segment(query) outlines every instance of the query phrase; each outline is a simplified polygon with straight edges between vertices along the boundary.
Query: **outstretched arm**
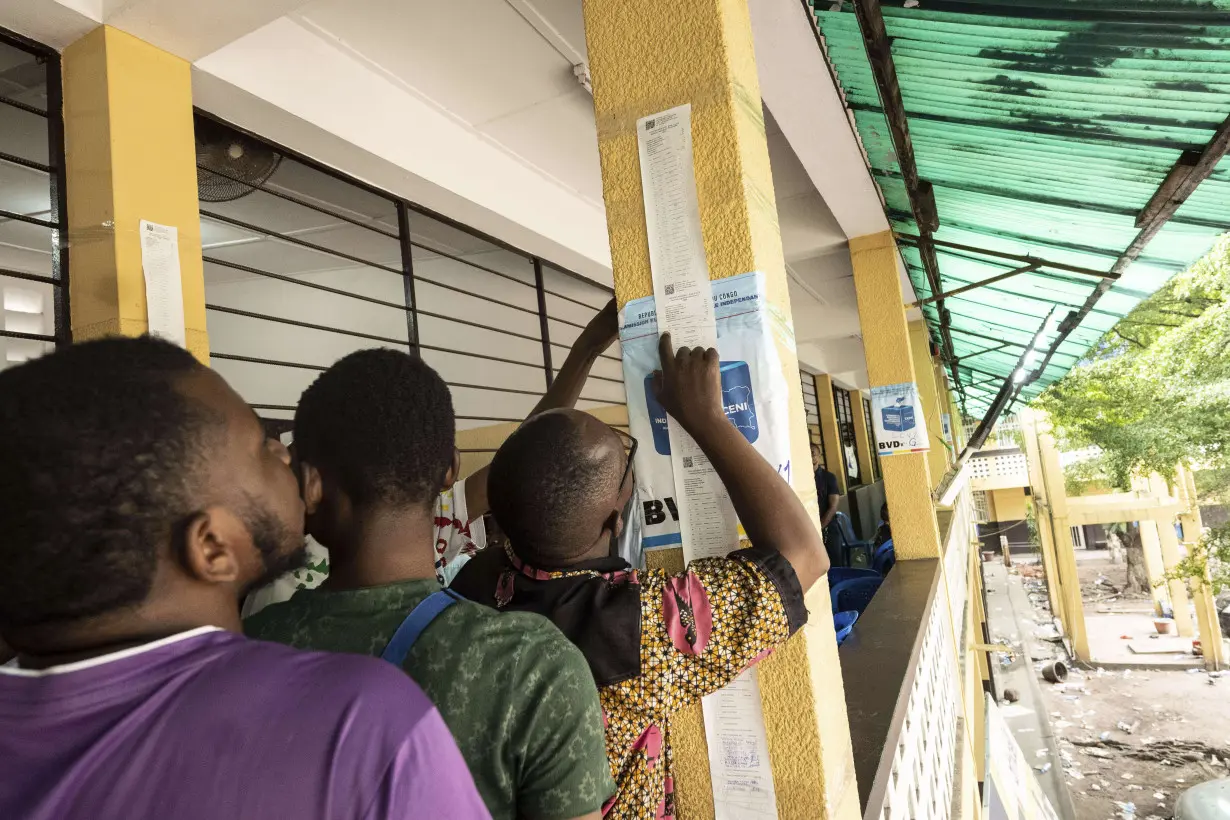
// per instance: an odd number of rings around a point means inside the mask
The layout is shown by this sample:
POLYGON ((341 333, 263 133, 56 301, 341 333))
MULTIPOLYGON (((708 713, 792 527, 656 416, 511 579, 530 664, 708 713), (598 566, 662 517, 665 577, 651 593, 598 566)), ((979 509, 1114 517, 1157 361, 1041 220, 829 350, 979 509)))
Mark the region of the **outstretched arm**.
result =
POLYGON ((668 332, 660 339, 661 375, 656 381, 659 399, 664 407, 694 439, 710 460, 730 495, 733 505, 753 546, 777 550, 791 565, 803 590, 807 590, 828 568, 829 563, 822 539, 812 520, 790 486, 727 419, 722 408, 719 355, 715 349, 681 348, 675 352, 668 332))
MULTIPOLYGON (((618 335, 618 318, 616 302, 613 298, 590 321, 577 338, 548 390, 530 412, 529 417, 553 409, 574 407, 594 365, 601 354, 614 342, 618 335)), ((467 518, 473 520, 489 511, 487 487, 488 467, 483 467, 465 479, 467 518)))

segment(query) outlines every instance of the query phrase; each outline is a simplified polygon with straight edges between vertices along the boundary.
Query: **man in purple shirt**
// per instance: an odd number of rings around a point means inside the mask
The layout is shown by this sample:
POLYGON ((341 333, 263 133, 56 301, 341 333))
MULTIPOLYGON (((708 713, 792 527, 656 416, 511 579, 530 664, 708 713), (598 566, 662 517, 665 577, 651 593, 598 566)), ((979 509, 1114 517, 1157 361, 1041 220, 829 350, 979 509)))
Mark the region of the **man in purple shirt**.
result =
POLYGON ((489 817, 440 715, 414 683, 398 669, 377 659, 303 652, 241 638, 238 602, 245 591, 294 566, 303 553, 303 505, 285 448, 265 436, 258 418, 222 379, 177 347, 151 338, 104 340, 73 346, 0 374, 0 633, 18 657, 0 671, 0 817, 27 820, 234 820, 387 820, 489 817))

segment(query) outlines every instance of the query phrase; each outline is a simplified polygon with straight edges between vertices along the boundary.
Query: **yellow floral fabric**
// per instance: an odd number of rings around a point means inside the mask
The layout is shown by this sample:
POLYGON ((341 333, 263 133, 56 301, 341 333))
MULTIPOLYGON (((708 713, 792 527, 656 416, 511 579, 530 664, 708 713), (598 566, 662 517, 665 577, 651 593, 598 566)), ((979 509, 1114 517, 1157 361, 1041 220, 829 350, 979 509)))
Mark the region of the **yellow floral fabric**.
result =
POLYGON ((641 593, 640 675, 600 690, 605 723, 607 752, 618 791, 604 808, 604 816, 613 820, 655 820, 674 817, 670 723, 674 713, 723 687, 802 625, 799 617, 791 618, 779 587, 784 579, 794 584, 786 593, 801 610, 801 591, 789 565, 775 553, 773 578, 750 550, 727 557, 693 561, 682 575, 672 576, 662 571, 637 572, 641 593))

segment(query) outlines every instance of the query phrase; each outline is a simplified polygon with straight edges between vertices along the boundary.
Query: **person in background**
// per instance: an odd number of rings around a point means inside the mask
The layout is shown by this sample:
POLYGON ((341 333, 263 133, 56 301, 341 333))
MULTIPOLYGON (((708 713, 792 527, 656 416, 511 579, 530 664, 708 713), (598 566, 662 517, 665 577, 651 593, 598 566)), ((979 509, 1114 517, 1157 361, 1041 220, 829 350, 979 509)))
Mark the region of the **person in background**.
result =
POLYGON ((842 539, 835 519, 840 499, 840 494, 836 476, 825 468, 820 448, 817 444, 811 443, 811 454, 818 499, 822 534, 828 556, 832 564, 840 566, 845 562, 841 552, 842 539))
POLYGON ((266 438, 256 414, 222 380, 179 347, 146 337, 79 344, 0 373, 0 634, 17 653, 16 664, 0 668, 0 817, 28 820, 260 820, 277 817, 328 820, 485 818, 486 812, 447 727, 420 689, 395 669, 372 659, 299 652, 239 635, 238 601, 245 588, 302 560, 304 507, 285 447, 266 438))
MULTIPOLYGON (((464 479, 458 478, 460 467, 458 463, 454 472, 455 481, 436 498, 434 513, 435 574, 440 585, 447 586, 461 566, 486 545, 483 517, 489 508, 487 497, 487 467, 483 467, 464 479)), ((547 392, 532 410, 531 415, 553 408, 574 407, 598 357, 615 341, 618 334, 618 315, 613 298, 582 330, 547 392)), ((330 573, 328 551, 314 541, 309 541, 308 557, 303 568, 286 574, 250 595, 244 603, 242 614, 245 619, 272 603, 288 600, 296 591, 318 587, 330 573)))
POLYGON ((811 455, 817 492, 821 524, 822 528, 826 528, 831 524, 835 517, 840 499, 840 493, 836 476, 825 468, 820 448, 817 444, 811 443, 811 455))
POLYGON ((892 535, 889 520, 889 510, 887 502, 882 504, 880 512, 880 521, 876 533, 874 541, 874 546, 879 547, 884 543, 892 539, 892 535))
POLYGON ((403 668, 428 694, 453 732, 491 814, 498 820, 563 820, 577 817, 596 818, 613 789, 607 764, 598 697, 583 655, 546 618, 527 613, 501 613, 443 592, 436 576, 434 503, 456 475, 454 413, 447 384, 426 363, 403 352, 383 349, 356 352, 335 363, 304 392, 294 416, 295 465, 310 501, 307 508, 308 531, 329 551, 332 572, 320 588, 298 592, 291 600, 269 606, 244 622, 248 635, 304 648, 377 655, 403 668))
POLYGON ((500 447, 491 466, 490 489, 493 513, 511 542, 506 552, 482 552, 461 570, 451 588, 495 609, 545 614, 582 650, 598 685, 606 724, 606 748, 618 790, 604 808, 605 818, 674 818, 671 723, 676 713, 727 684, 806 623, 803 592, 827 571, 828 563, 817 529, 791 488, 727 419, 722 408, 718 353, 714 350, 673 350, 668 333, 660 342, 663 369, 657 384, 661 404, 699 444, 725 485, 752 545, 725 556, 692 561, 682 574, 635 570, 623 559, 612 556, 632 487, 632 457, 637 445, 591 415, 571 410, 556 410, 531 418, 500 447))

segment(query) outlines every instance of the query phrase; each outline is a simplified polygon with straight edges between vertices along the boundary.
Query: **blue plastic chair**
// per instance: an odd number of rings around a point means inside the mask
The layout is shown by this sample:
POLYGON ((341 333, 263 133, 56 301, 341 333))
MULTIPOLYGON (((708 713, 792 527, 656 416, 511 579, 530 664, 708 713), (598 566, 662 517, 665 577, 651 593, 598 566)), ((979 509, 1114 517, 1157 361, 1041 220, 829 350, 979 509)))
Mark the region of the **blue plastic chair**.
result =
POLYGON ((888 540, 877 549, 872 560, 872 569, 882 576, 886 576, 893 567, 895 563, 895 552, 892 540, 888 540))
POLYGON ((834 625, 838 647, 840 646, 851 633, 855 623, 860 615, 857 611, 843 611, 834 613, 834 625))
POLYGON ((860 568, 838 567, 831 567, 827 573, 827 577, 830 588, 843 581, 858 578, 871 578, 880 577, 879 573, 872 569, 860 568))
POLYGON ((837 511, 834 520, 837 525, 838 532, 841 543, 841 551, 843 559, 843 565, 847 567, 851 566, 852 552, 856 549, 863 549, 868 557, 869 563, 874 548, 873 541, 858 539, 855 535, 851 520, 846 513, 837 511))
POLYGON ((867 578, 856 578, 843 581, 832 587, 830 592, 832 608, 834 612, 852 611, 863 612, 884 580, 879 577, 869 577, 867 578))

